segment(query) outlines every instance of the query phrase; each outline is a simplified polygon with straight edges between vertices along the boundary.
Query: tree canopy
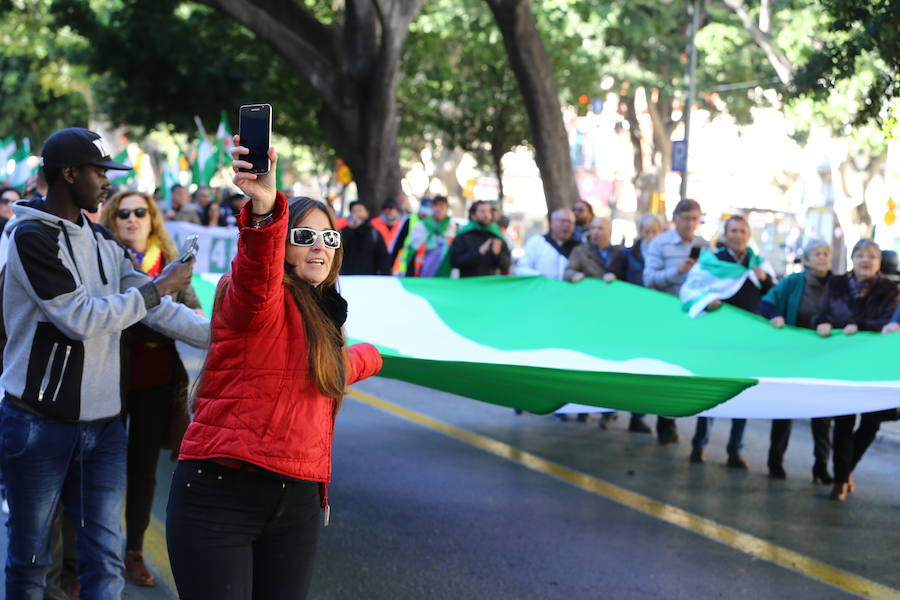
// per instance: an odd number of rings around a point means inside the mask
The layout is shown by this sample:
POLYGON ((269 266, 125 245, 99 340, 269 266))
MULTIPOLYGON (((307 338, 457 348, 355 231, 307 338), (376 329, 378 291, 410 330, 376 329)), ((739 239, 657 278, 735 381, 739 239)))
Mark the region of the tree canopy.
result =
POLYGON ((36 145, 55 130, 68 125, 87 125, 92 97, 91 86, 93 78, 84 66, 70 59, 70 54, 84 47, 85 41, 68 28, 55 27, 53 21, 46 13, 46 2, 1 2, 2 18, 0 22, 0 85, 4 109, 0 114, 0 131, 15 138, 30 137, 36 145))
POLYGON ((880 122, 886 118, 885 106, 900 97, 900 0, 872 0, 861 2, 854 0, 819 0, 826 17, 825 29, 829 32, 823 38, 821 45, 797 71, 794 82, 796 93, 813 96, 816 100, 826 100, 841 84, 861 74, 869 74, 860 91, 860 102, 853 122, 858 125, 873 121, 880 122))
MULTIPOLYGON (((493 170, 498 176, 502 190, 501 157, 516 147, 532 143, 532 134, 523 99, 516 79, 509 66, 502 36, 486 4, 481 0, 432 0, 412 25, 403 62, 404 79, 400 82, 401 134, 414 148, 417 140, 440 138, 442 145, 459 148, 472 154, 481 167, 493 170)), ((536 19, 557 75, 559 93, 564 103, 574 104, 580 94, 599 94, 599 70, 601 64, 597 56, 584 47, 578 29, 578 20, 562 1, 537 3, 534 7, 536 19)))

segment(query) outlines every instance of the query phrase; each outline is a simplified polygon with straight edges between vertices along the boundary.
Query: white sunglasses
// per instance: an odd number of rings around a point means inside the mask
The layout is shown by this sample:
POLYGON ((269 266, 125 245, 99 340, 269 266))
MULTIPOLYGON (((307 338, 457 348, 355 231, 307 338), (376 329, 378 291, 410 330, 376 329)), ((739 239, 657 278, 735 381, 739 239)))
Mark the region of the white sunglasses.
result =
POLYGON ((293 228, 289 230, 289 241, 292 245, 301 246, 311 246, 315 244, 317 239, 321 234, 324 247, 332 249, 338 249, 341 245, 341 236, 339 232, 334 230, 325 230, 319 231, 311 228, 303 227, 293 228))

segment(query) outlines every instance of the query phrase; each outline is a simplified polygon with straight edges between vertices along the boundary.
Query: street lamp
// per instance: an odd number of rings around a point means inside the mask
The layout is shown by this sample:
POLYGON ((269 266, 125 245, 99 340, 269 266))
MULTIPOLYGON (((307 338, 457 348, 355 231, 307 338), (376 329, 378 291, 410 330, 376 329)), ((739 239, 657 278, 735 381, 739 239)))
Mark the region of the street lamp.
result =
POLYGON ((691 15, 691 25, 689 37, 690 43, 690 51, 689 66, 687 76, 687 99, 683 110, 684 128, 683 148, 684 152, 684 160, 680 190, 680 196, 682 200, 687 198, 688 166, 691 110, 696 94, 696 65, 697 61, 696 36, 699 26, 699 19, 702 8, 702 0, 692 0, 690 9, 691 15))

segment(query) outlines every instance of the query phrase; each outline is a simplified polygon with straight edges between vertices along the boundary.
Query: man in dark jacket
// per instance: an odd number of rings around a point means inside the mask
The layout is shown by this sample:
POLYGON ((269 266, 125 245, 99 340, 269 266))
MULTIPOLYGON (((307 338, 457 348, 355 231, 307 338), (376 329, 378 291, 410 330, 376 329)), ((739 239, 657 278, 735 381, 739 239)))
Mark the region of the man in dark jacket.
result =
POLYGON ((349 213, 348 226, 341 230, 341 234, 344 251, 344 255, 340 273, 344 275, 391 275, 391 259, 381 235, 372 226, 368 220, 369 214, 365 205, 359 201, 353 201, 349 207, 349 213))
POLYGON ((624 251, 620 247, 611 245, 611 223, 608 218, 598 217, 593 219, 586 230, 588 240, 575 248, 570 255, 568 265, 564 273, 564 280, 576 283, 582 280, 586 277, 601 278, 608 283, 617 279, 624 280, 626 275, 627 267, 627 258, 624 251))
MULTIPOLYGON (((586 241, 575 248, 569 256, 569 261, 564 273, 564 280, 577 283, 587 278, 603 279, 607 283, 620 279, 625 280, 628 262, 625 252, 619 247, 611 245, 612 225, 608 218, 596 217, 590 222, 585 230, 586 241)), ((644 414, 632 413, 629 428, 630 432, 651 433, 651 429, 643 422, 644 414)), ((600 421, 600 427, 606 429, 610 421, 616 418, 616 412, 604 412, 600 421)), ((581 413, 582 420, 586 420, 587 414, 581 413)))
MULTIPOLYGON (((724 247, 715 255, 720 261, 738 263, 749 268, 751 254, 748 250, 750 235, 749 225, 743 216, 733 215, 726 220, 724 231, 724 247)), ((723 301, 754 314, 758 314, 760 301, 763 295, 773 287, 774 283, 768 273, 757 265, 752 269, 761 287, 757 287, 748 277, 737 293, 723 301)), ((748 464, 739 452, 742 447, 746 419, 732 419, 732 428, 727 448, 728 456, 727 467, 739 469, 748 469, 748 464)), ((704 463, 704 447, 708 444, 712 418, 699 417, 695 434, 692 440, 692 450, 690 461, 696 463, 704 463)), ((709 310, 715 310, 723 302, 716 300, 709 306, 709 310)))
MULTIPOLYGON (((716 253, 716 258, 725 262, 739 263, 749 268, 750 254, 748 250, 750 238, 750 231, 749 226, 745 218, 739 215, 733 215, 726 220, 724 235, 724 247, 716 253)), ((740 289, 732 296, 723 301, 754 314, 759 314, 759 303, 763 296, 773 287, 774 283, 772 279, 765 270, 758 266, 752 269, 762 287, 758 287, 748 278, 740 289)), ((709 306, 709 310, 714 310, 721 306, 721 302, 715 301, 709 306)))
POLYGON ((658 217, 654 215, 645 215, 638 222, 638 238, 634 241, 632 246, 625 251, 628 259, 628 267, 625 280, 636 285, 643 286, 643 274, 645 263, 643 253, 653 239, 662 232, 662 225, 658 217))
POLYGON ((451 247, 451 266, 460 270, 460 277, 485 276, 508 272, 511 260, 510 252, 505 239, 499 228, 493 221, 490 203, 483 201, 477 201, 470 206, 469 211, 470 222, 458 232, 451 247))

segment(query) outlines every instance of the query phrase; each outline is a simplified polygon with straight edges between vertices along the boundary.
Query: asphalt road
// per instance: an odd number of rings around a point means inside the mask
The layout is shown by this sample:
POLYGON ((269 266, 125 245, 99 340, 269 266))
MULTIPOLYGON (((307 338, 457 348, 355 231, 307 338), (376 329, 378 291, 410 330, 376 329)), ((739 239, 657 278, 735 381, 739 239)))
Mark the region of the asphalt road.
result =
MULTIPOLYGON (((716 422, 705 466, 687 463, 694 419, 679 419, 680 444, 660 448, 652 436, 627 433, 627 414, 605 432, 592 423, 562 423, 551 417, 528 415, 377 377, 355 388, 390 403, 378 408, 366 399, 347 398, 338 420, 334 452, 331 525, 322 533, 311 599, 609 598, 727 598, 848 599, 869 588, 876 597, 900 598, 900 574, 896 562, 900 545, 900 481, 896 478, 900 448, 883 442, 874 445, 857 470, 858 491, 844 504, 827 501, 827 489, 809 483, 812 454, 808 423, 797 422, 786 459, 787 481, 772 481, 764 473, 769 423, 752 420, 747 429, 745 454, 752 465, 748 473, 724 468, 727 421, 716 422), (629 491, 656 502, 652 511, 637 510, 629 491), (486 450, 485 439, 503 443, 505 457, 486 450), (825 582, 836 572, 843 589, 825 582), (435 431, 442 424, 456 426, 457 430, 435 431)), ((174 598, 166 568, 161 529, 171 463, 161 461, 154 523, 148 535, 148 557, 161 582, 153 589, 127 588, 127 598, 174 598)))

